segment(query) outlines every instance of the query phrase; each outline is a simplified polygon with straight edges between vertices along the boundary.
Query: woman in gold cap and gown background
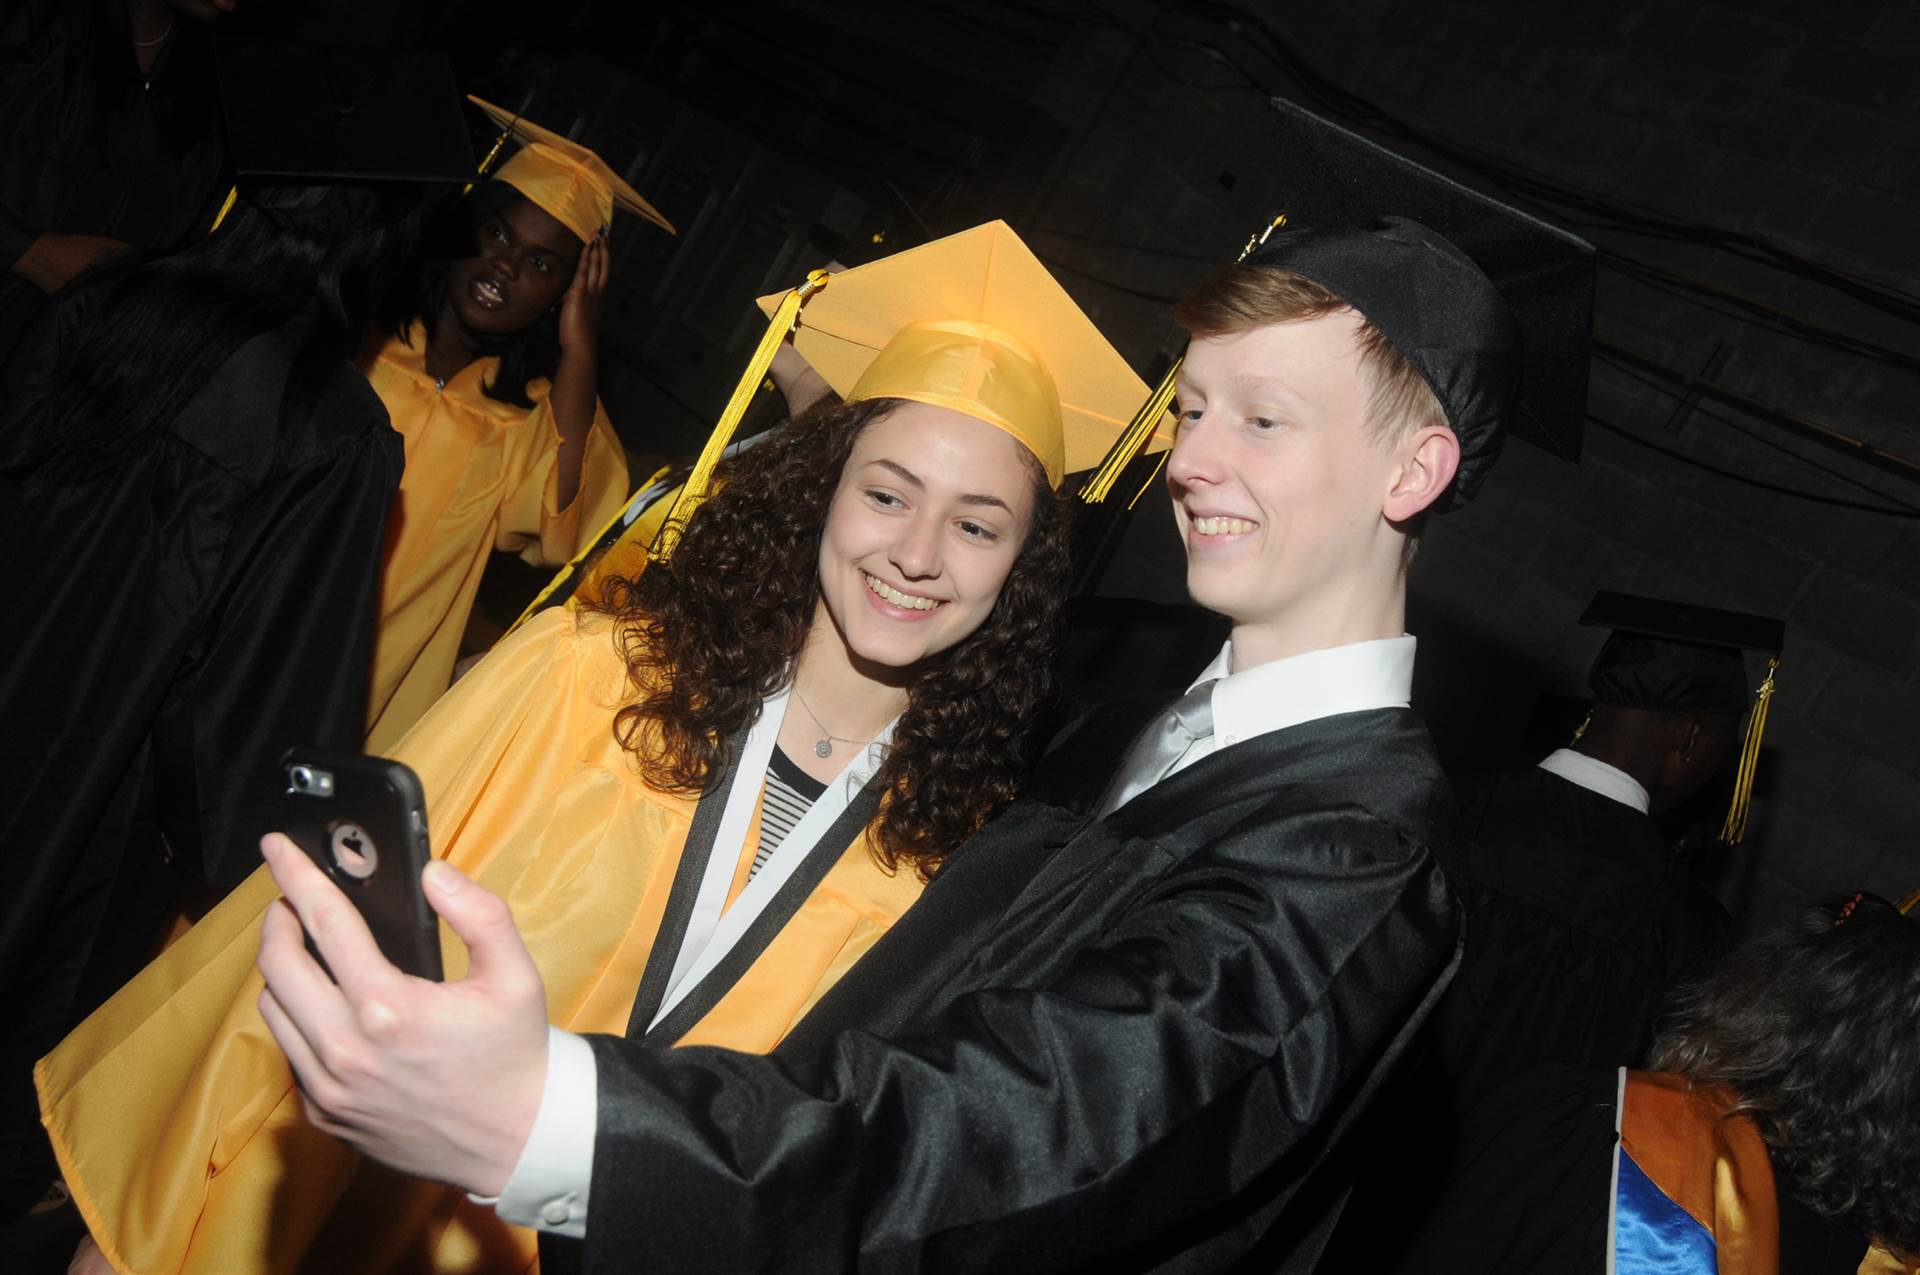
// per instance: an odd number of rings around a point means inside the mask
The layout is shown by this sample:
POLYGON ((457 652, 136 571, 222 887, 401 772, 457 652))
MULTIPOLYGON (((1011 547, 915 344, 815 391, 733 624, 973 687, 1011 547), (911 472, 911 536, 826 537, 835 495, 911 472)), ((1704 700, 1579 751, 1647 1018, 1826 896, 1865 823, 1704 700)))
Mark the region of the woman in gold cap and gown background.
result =
MULTIPOLYGON (((731 461, 703 503, 704 484, 736 415, 724 418, 643 573, 613 586, 598 606, 545 610, 498 647, 432 709, 396 751, 423 779, 436 851, 507 900, 546 980, 550 1020, 569 1029, 767 1051, 917 899, 926 878, 1021 782, 1034 712, 1049 690, 1053 635, 1065 595, 1066 544, 1056 492, 1066 470, 1091 464, 1145 396, 1145 387, 1007 227, 992 223, 788 293, 742 385, 754 388, 785 331, 846 402, 822 406, 731 461)), ((263 869, 69 1038, 37 1071, 42 1105, 67 1181, 100 1249, 87 1259, 123 1271, 526 1270, 537 1261, 534 1238, 458 1192, 368 1165, 305 1121, 291 1074, 265 1023, 253 960, 274 885, 263 869)), ((464 974, 467 954, 447 943, 448 977, 464 974)))
POLYGON ((563 564, 628 495, 625 454, 597 397, 596 329, 610 262, 610 226, 616 205, 673 229, 592 151, 481 102, 491 120, 526 143, 456 209, 447 259, 429 263, 417 296, 369 361, 368 376, 405 442, 406 468, 390 520, 368 710, 367 751, 384 755, 448 686, 487 558, 494 549, 518 553, 535 566, 563 564))

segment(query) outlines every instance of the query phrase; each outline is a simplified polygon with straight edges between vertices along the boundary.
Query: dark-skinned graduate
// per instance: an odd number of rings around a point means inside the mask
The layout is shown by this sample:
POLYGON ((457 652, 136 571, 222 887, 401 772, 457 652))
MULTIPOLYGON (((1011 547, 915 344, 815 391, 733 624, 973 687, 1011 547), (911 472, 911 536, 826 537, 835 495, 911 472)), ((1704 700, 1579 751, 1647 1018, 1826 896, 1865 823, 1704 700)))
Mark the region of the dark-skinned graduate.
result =
MULTIPOLYGON (((453 987, 409 980, 384 961, 331 885, 275 837, 263 845, 290 908, 266 918, 259 961, 310 1120, 393 1166, 498 1198, 501 1213, 585 1242, 543 1244, 543 1270, 1311 1269, 1342 1191, 1319 1170, 1402 1058, 1452 973, 1460 914, 1434 857, 1451 833, 1451 799, 1423 724, 1408 705, 1414 640, 1403 632, 1407 541, 1424 514, 1470 500, 1500 448, 1522 376, 1521 322, 1492 276, 1517 284, 1529 331, 1585 333, 1592 255, 1585 244, 1403 162, 1347 133, 1287 109, 1275 122, 1300 189, 1292 227, 1194 293, 1178 313, 1193 335, 1178 380, 1181 431, 1166 469, 1195 597, 1231 620, 1231 640, 1170 707, 1087 719, 1058 742, 1052 800, 1020 800, 958 850, 910 911, 768 1057, 604 1035, 549 1043, 540 982, 499 899, 444 867, 428 871, 427 896, 473 953, 473 974, 453 987), (343 983, 329 984, 302 944, 304 926, 343 983)), ((1548 397, 1530 411, 1577 412, 1578 399, 1548 397)), ((1532 376, 1534 388, 1585 380, 1532 376)))
POLYGON ((336 101, 337 65, 323 53, 254 44, 227 49, 219 69, 240 193, 219 230, 170 255, 118 257, 63 294, 45 323, 15 351, 21 395, 0 425, 0 529, 10 553, 0 609, 9 655, 0 669, 0 834, 10 877, 0 916, 0 975, 12 998, 5 1067, 7 1156, 37 1137, 30 1094, 32 1062, 139 967, 171 902, 184 890, 218 894, 251 871, 257 837, 278 819, 277 754, 295 742, 352 748, 360 736, 386 509, 401 474, 401 441, 350 358, 385 284, 400 275, 420 223, 424 180, 440 191, 474 170, 446 66, 397 62, 360 100, 336 101), (399 103, 412 126, 390 124, 399 103))
POLYGON ((1436 1015, 1431 1047, 1401 1098, 1395 1154, 1369 1163, 1334 1242, 1334 1257, 1344 1261, 1383 1260, 1440 1189, 1444 1160, 1471 1131, 1473 1109, 1508 1082, 1545 1062, 1600 1069, 1640 1064, 1645 1057, 1663 998, 1674 984, 1711 957, 1731 930, 1723 907, 1701 884, 1661 817, 1681 810, 1736 758, 1732 804, 1717 832, 1730 845, 1744 835, 1754 772, 1785 634, 1779 620, 1669 600, 1602 591, 1590 602, 1581 623, 1610 629, 1589 670, 1592 709, 1573 740, 1531 768, 1497 775, 1466 801, 1462 819, 1464 859, 1454 878, 1467 912, 1462 968, 1436 1015), (1747 669, 1748 651, 1768 660, 1764 671, 1747 669))
POLYGON ((445 252, 430 254, 401 322, 380 343, 368 362, 368 377, 406 442, 406 469, 391 518, 368 703, 367 751, 385 755, 448 687, 486 562, 495 550, 515 552, 534 566, 566 563, 627 498, 626 455, 598 398, 597 319, 610 270, 614 210, 623 209, 671 233, 672 227, 592 150, 491 104, 472 100, 519 147, 455 209, 445 252))

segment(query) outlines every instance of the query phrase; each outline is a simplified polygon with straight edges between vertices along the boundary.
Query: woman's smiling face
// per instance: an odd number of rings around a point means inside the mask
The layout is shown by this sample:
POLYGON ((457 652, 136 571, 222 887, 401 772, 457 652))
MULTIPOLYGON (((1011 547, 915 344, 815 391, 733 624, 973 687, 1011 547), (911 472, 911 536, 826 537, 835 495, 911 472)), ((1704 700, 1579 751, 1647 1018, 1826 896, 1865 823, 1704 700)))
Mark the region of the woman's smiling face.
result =
POLYGON ((857 439, 843 471, 821 542, 819 564, 820 602, 856 660, 904 671, 964 640, 987 619, 1023 545, 1034 507, 1037 462, 1002 429, 951 409, 907 401, 868 425, 857 439))
POLYGON ((523 196, 482 218, 476 232, 478 255, 453 261, 448 270, 448 300, 459 322, 477 336, 496 339, 510 337, 531 326, 565 295, 583 247, 579 238, 563 224, 523 196))

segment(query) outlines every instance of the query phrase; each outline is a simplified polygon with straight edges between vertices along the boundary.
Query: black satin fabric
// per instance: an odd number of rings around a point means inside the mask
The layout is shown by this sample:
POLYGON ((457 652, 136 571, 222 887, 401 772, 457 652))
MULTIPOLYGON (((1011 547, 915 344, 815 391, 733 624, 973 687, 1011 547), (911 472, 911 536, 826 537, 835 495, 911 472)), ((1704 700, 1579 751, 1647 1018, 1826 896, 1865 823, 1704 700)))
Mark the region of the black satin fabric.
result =
MULTIPOLYGON (((180 17, 149 79, 143 80, 135 58, 124 0, 8 0, 0 9, 0 247, 0 266, 10 266, 39 234, 48 231, 109 236, 152 251, 174 247, 207 230, 224 194, 224 145, 211 66, 212 24, 180 17)), ((47 304, 45 294, 13 274, 0 274, 0 357, 4 357, 47 304)))
POLYGON ((1436 1013, 1430 1040, 1411 1078, 1377 1116, 1398 1151, 1366 1165, 1328 1253, 1336 1264, 1382 1260, 1433 1203, 1455 1144, 1474 1135, 1469 1110, 1501 1086, 1544 1062, 1605 1069, 1642 1063, 1662 999, 1672 984, 1716 950, 1726 937, 1724 911, 1691 881, 1653 818, 1537 767, 1493 777, 1469 798, 1463 817, 1464 867, 1452 873, 1467 913, 1462 967, 1436 1013))
POLYGON ((769 1058, 596 1037, 600 1107, 584 1267, 626 1270, 640 1254, 655 1269, 834 1270, 1310 1269, 1342 1190, 1314 1172, 1397 1061, 1453 971, 1459 915, 1429 847, 1450 835, 1450 801, 1423 726, 1407 709, 1342 715, 1253 739, 1187 768, 1098 823, 1074 808, 1106 775, 1151 706, 1123 727, 1095 714, 1053 758, 1075 761, 1046 785, 1064 804, 1020 801, 955 855, 921 900, 769 1058))
POLYGON ((1448 1068, 1458 1104, 1463 1107, 1533 1064, 1547 1060, 1606 1067, 1640 1063, 1661 999, 1671 984, 1727 938, 1724 913, 1694 885, 1653 818, 1537 767, 1500 776, 1469 804, 1462 821, 1468 858, 1459 882, 1467 912, 1466 951, 1461 971, 1439 1014, 1436 1048, 1448 1068))
MULTIPOLYGON (((0 616, 9 655, 0 665, 0 839, 7 880, 0 907, 0 977, 13 1007, 6 1060, 7 1126, 32 1062, 138 967, 179 872, 223 893, 258 865, 257 837, 277 824, 279 753, 296 742, 356 752, 362 735, 384 522, 404 464, 402 443, 363 376, 343 361, 303 429, 283 429, 278 405, 306 323, 303 318, 245 343, 177 417, 102 476, 76 481, 20 459, 20 431, 0 424, 0 542, 6 549, 0 616)), ((68 326, 47 325, 14 360, 50 367, 68 326)))

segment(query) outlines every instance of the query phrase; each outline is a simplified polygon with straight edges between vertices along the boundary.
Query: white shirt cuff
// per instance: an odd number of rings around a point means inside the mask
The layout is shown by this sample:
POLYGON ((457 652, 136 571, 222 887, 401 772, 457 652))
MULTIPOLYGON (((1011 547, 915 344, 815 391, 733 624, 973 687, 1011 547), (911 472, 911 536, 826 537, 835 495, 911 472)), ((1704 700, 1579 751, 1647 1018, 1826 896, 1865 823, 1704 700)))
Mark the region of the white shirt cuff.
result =
POLYGON ((502 1220, 576 1239, 585 1237, 597 1116, 597 1072, 592 1049, 583 1038, 550 1025, 548 1065, 537 1117, 512 1173, 497 1200, 475 1197, 481 1203, 492 1203, 502 1220))

